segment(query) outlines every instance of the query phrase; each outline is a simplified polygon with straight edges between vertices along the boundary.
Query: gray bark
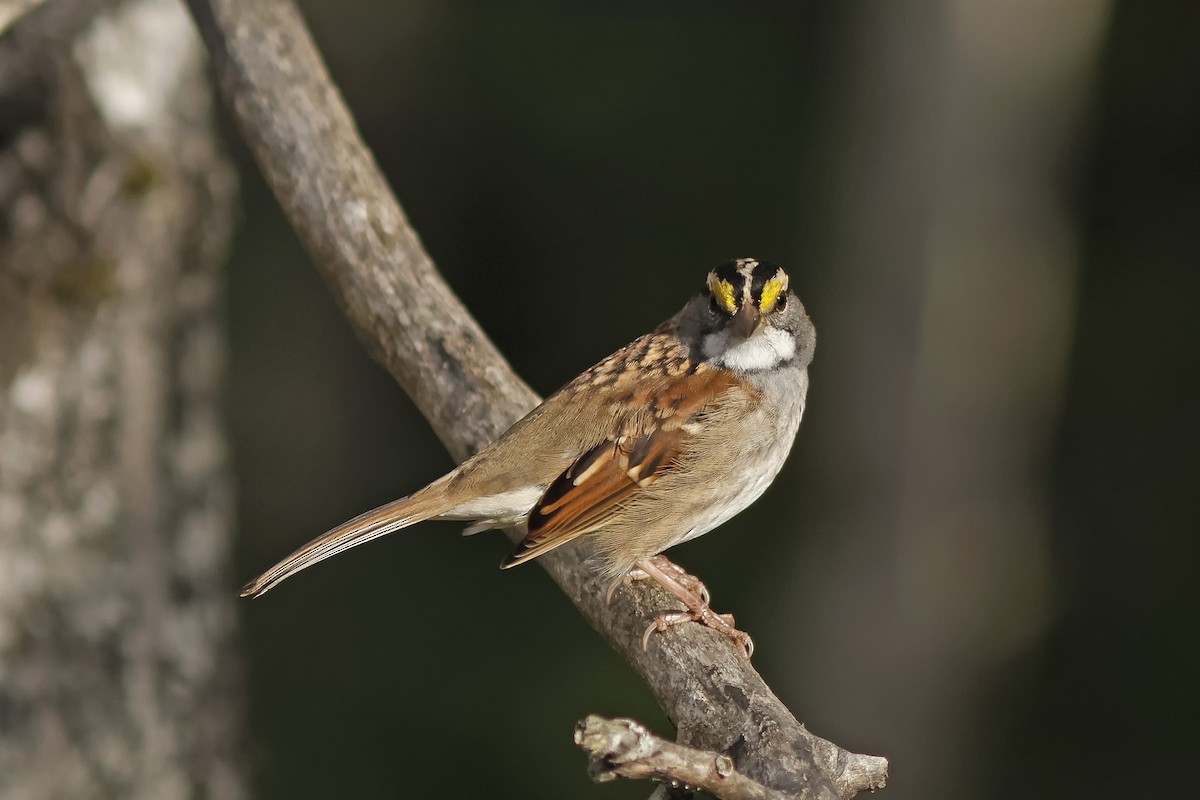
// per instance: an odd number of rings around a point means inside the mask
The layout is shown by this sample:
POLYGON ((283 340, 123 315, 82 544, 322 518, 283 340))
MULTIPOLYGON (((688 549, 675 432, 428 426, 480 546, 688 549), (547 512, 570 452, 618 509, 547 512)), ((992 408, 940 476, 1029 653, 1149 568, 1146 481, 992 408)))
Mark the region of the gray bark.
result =
POLYGON ((218 268, 227 248, 235 180, 216 143, 200 49, 186 12, 171 0, 135 0, 92 15, 96 3, 47 2, 14 25, 0 48, 0 89, 10 109, 0 156, 0 628, 0 798, 236 798, 246 796, 239 759, 241 716, 233 596, 227 569, 233 510, 227 451, 219 409, 224 367, 218 268))

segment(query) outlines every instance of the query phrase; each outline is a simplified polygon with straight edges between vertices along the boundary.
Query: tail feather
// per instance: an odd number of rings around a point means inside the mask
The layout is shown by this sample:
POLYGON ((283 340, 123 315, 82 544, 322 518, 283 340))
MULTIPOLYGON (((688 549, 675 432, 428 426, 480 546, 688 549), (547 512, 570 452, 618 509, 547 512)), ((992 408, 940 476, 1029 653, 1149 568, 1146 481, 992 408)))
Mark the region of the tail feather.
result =
POLYGON ((421 501, 422 492, 415 495, 397 500, 367 512, 319 536, 244 586, 240 593, 242 597, 256 597, 261 596, 284 580, 313 565, 349 549, 435 516, 438 510, 429 508, 430 504, 421 501))

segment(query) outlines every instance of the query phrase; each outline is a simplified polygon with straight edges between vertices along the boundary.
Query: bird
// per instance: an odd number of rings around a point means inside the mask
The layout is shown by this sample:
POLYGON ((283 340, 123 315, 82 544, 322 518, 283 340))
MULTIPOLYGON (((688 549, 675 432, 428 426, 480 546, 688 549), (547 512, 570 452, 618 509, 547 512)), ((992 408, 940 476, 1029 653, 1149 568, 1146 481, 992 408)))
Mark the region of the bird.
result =
POLYGON ((667 549, 713 530, 753 503, 775 479, 790 452, 804 413, 816 330, 782 266, 750 257, 726 261, 708 272, 704 285, 673 317, 591 367, 541 403, 489 445, 439 479, 412 494, 371 510, 321 535, 245 585, 243 597, 259 597, 298 572, 346 550, 428 519, 468 522, 466 533, 517 526, 524 536, 501 566, 507 570, 579 539, 590 543, 599 577, 610 580, 609 603, 616 588, 633 580, 653 579, 683 603, 687 611, 660 614, 646 629, 641 643, 647 648, 652 633, 689 621, 697 621, 729 637, 749 658, 754 644, 729 615, 712 612, 706 586, 662 555, 667 549))

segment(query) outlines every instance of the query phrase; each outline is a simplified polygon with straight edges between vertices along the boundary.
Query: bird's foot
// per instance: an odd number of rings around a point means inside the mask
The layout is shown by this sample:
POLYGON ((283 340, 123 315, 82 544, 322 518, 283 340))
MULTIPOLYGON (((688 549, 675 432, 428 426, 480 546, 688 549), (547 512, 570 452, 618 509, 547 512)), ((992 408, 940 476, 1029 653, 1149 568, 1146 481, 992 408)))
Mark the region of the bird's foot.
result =
MULTIPOLYGON (((689 573, 685 569, 671 561, 665 555, 659 554, 648 559, 652 564, 671 577, 682 587, 702 600, 703 604, 707 605, 710 601, 710 595, 708 589, 702 581, 689 573)), ((611 604, 613 596, 618 588, 630 585, 636 582, 649 579, 653 577, 640 567, 636 567, 625 575, 617 579, 610 584, 606 593, 606 604, 611 604)))
POLYGON ((685 605, 686 611, 665 613, 656 618, 648 627, 642 637, 643 650, 648 648, 650 636, 656 631, 664 631, 673 626, 684 622, 695 621, 715 630, 733 641, 747 658, 751 657, 754 647, 751 637, 735 627, 733 615, 718 614, 709 607, 709 598, 707 590, 699 580, 661 555, 638 561, 636 572, 640 572, 642 577, 633 577, 632 580, 647 578, 655 580, 685 605))
POLYGON ((705 606, 697 611, 686 611, 665 613, 657 617, 646 629, 642 638, 642 648, 647 651, 651 635, 656 632, 662 632, 675 625, 687 622, 695 621, 713 629, 732 640, 746 658, 751 658, 754 650, 753 640, 748 634, 735 627, 733 614, 718 614, 705 606))

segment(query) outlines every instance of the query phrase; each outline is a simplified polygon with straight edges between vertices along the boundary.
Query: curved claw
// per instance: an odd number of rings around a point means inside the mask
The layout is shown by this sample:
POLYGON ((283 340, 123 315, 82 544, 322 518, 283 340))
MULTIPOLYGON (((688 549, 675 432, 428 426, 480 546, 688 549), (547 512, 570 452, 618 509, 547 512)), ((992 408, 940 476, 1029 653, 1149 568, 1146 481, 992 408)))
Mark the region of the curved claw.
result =
POLYGON ((611 582, 605 594, 605 605, 607 606, 611 605, 613 597, 617 589, 624 584, 624 577, 611 582))
POLYGON ((648 579, 650 576, 639 568, 635 568, 627 574, 613 581, 609 586, 606 592, 605 601, 606 605, 610 605, 617 589, 623 586, 629 585, 637 581, 648 579))
POLYGON ((665 613, 655 618, 645 630, 642 637, 642 647, 643 651, 647 651, 651 635, 655 632, 661 632, 676 624, 693 621, 694 619, 690 612, 672 612, 665 613))
POLYGON ((754 644, 752 638, 743 631, 735 629, 731 637, 736 645, 740 648, 747 660, 752 658, 754 650, 754 644))

